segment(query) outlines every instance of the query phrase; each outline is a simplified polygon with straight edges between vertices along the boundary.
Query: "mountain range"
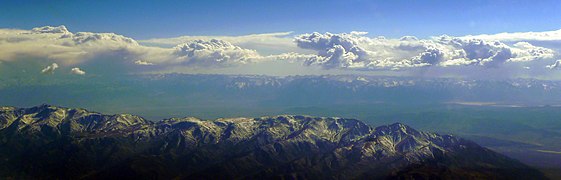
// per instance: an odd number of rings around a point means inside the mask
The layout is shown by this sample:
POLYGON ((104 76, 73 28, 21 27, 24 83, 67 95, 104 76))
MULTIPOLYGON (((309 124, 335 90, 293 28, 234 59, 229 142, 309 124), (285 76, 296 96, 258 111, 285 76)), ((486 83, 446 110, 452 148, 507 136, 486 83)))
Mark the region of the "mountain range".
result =
POLYGON ((395 77, 356 75, 286 76, 287 77, 251 75, 168 74, 139 74, 125 76, 57 77, 17 78, 0 77, 0 104, 27 107, 43 103, 56 104, 73 107, 77 106, 104 112, 117 113, 127 112, 140 115, 152 120, 158 120, 162 118, 192 115, 212 119, 220 117, 241 116, 256 116, 251 113, 225 113, 233 109, 242 108, 234 112, 268 112, 262 115, 273 114, 282 114, 282 110, 295 107, 318 107, 348 105, 361 105, 392 104, 401 105, 454 104, 506 106, 558 106, 561 99, 561 81, 529 79, 504 79, 500 80, 486 79, 395 77), (193 109, 186 114, 185 109, 193 109))
POLYGON ((67 108, 48 105, 42 105, 29 108, 0 107, 0 179, 98 179, 103 178, 176 179, 545 179, 544 175, 528 166, 478 145, 471 141, 454 136, 418 131, 406 125, 399 123, 374 127, 355 119, 293 115, 266 116, 257 118, 221 118, 213 120, 204 120, 192 117, 166 119, 155 122, 130 114, 107 115, 78 108, 67 108))

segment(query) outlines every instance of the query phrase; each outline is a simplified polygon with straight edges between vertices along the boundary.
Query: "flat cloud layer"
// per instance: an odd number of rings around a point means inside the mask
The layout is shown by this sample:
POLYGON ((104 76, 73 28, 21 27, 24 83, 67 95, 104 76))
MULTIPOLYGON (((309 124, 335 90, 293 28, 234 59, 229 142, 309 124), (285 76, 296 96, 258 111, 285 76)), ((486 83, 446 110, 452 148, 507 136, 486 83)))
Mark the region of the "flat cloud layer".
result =
POLYGON ((256 34, 240 36, 185 36, 170 38, 162 38, 143 40, 139 41, 143 43, 164 46, 171 46, 195 40, 206 40, 219 39, 227 41, 233 44, 242 44, 255 43, 260 42, 260 45, 269 45, 274 47, 275 43, 277 47, 279 42, 283 42, 280 44, 292 44, 291 39, 284 38, 293 32, 277 32, 279 33, 274 33, 256 34))
POLYGON ((509 32, 495 34, 491 34, 471 35, 465 36, 462 38, 471 39, 493 40, 508 41, 561 41, 561 29, 559 30, 552 31, 536 32, 517 32, 507 33, 509 32))
POLYGON ((265 54, 267 55, 284 53, 289 52, 306 52, 301 49, 297 47, 290 36, 293 32, 275 32, 277 33, 254 34, 238 36, 185 36, 170 38, 163 38, 143 40, 138 40, 141 44, 164 47, 171 47, 188 42, 196 40, 200 40, 209 41, 213 39, 217 39, 221 40, 226 41, 234 45, 244 48, 258 50, 261 54, 265 54))
MULTIPOLYGON (((557 51, 561 48, 539 45, 534 42, 561 42, 561 31, 506 33, 491 35, 473 35, 461 37, 455 37, 443 35, 424 39, 408 36, 396 39, 381 37, 369 37, 366 32, 334 33, 310 33, 295 35, 290 32, 246 35, 247 36, 184 36, 175 38, 143 40, 137 41, 131 38, 112 33, 71 32, 64 26, 53 27, 45 26, 29 30, 9 29, 0 29, 0 62, 12 62, 24 59, 37 59, 42 61, 42 74, 52 74, 59 67, 73 68, 71 74, 84 75, 86 72, 76 66, 104 60, 105 65, 111 66, 116 63, 126 64, 131 71, 138 72, 163 71, 167 72, 184 67, 203 69, 229 68, 270 61, 301 64, 305 67, 311 66, 345 71, 364 70, 377 71, 398 70, 402 71, 420 69, 427 67, 457 70, 462 67, 479 67, 493 69, 499 69, 509 63, 520 69, 535 71, 550 69, 557 69, 559 62, 554 61, 559 58, 557 51)), ((127 71, 115 65, 114 71, 127 71)), ((86 67, 89 74, 97 72, 86 67)), ((277 67, 263 67, 273 70, 277 67)))

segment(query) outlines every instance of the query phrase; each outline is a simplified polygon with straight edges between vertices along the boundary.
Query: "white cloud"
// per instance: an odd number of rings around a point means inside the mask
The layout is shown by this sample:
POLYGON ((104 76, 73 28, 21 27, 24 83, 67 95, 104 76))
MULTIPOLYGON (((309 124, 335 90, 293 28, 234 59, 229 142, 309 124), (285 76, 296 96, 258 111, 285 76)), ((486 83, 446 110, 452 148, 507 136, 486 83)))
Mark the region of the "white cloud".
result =
POLYGON ((293 63, 305 61, 311 58, 317 57, 316 55, 312 54, 304 54, 292 52, 288 52, 288 53, 277 54, 275 55, 271 55, 261 58, 262 60, 267 61, 285 61, 293 63))
POLYGON ((561 68, 561 60, 558 60, 556 61, 552 64, 551 65, 547 65, 546 68, 551 69, 557 69, 561 68))
POLYGON ((209 41, 213 39, 218 39, 232 43, 234 45, 249 49, 254 49, 258 51, 262 54, 267 54, 267 55, 284 53, 289 52, 298 52, 303 53, 306 52, 296 46, 293 42, 292 37, 288 37, 293 33, 291 32, 277 32, 275 33, 253 34, 248 35, 236 36, 185 36, 169 38, 163 38, 143 40, 139 40, 139 42, 146 45, 166 47, 171 47, 196 40, 200 40, 209 41))
POLYGON ((67 34, 71 34, 67 29, 65 26, 52 27, 50 26, 46 26, 42 27, 37 27, 32 29, 31 32, 36 33, 52 33, 59 34, 57 33, 67 34))
POLYGON ((507 42, 528 41, 561 41, 561 29, 559 30, 550 31, 536 32, 513 32, 511 33, 507 32, 495 34, 468 35, 460 38, 467 39, 474 39, 491 40, 495 40, 507 42))
POLYGON ((153 63, 146 61, 140 60, 138 60, 134 62, 135 64, 140 65, 155 65, 153 63))
POLYGON ((305 34, 298 36, 294 40, 298 46, 305 49, 309 49, 317 51, 317 56, 308 59, 305 63, 306 65, 319 64, 328 68, 341 67, 345 68, 362 67, 366 67, 365 61, 371 58, 369 54, 360 44, 364 41, 368 41, 369 39, 362 36, 366 33, 360 32, 355 32, 338 34, 327 33, 323 34, 315 32, 310 34, 305 34))
POLYGON ((85 75, 87 73, 79 68, 76 67, 71 69, 71 74, 81 75, 85 75))
POLYGON ((542 47, 535 46, 527 42, 518 42, 513 45, 513 53, 517 54, 517 57, 509 59, 509 61, 517 62, 530 61, 536 59, 550 59, 555 57, 556 53, 554 50, 542 47))
POLYGON ((46 74, 53 74, 56 69, 59 68, 58 64, 54 63, 51 63, 53 64, 46 66, 43 70, 42 68, 41 73, 46 74))
MULTIPOLYGON (((72 32, 63 26, 54 27, 46 26, 30 30, 0 29, 0 62, 6 62, 32 58, 54 62, 63 67, 87 67, 92 60, 106 60, 102 63, 119 63, 131 71, 161 71, 186 68, 215 68, 234 67, 245 64, 268 61, 297 62, 310 66, 317 66, 325 69, 352 70, 402 70, 419 67, 477 66, 484 67, 498 67, 506 63, 519 63, 523 66, 531 66, 530 62, 543 59, 550 60, 559 57, 555 50, 537 45, 530 40, 524 41, 512 37, 516 35, 527 35, 523 33, 495 36, 510 41, 506 43, 486 36, 469 36, 461 37, 441 36, 422 39, 412 36, 405 36, 401 38, 368 37, 366 32, 334 33, 318 33, 302 34, 290 38, 291 32, 256 34, 244 36, 184 36, 176 38, 143 40, 140 44, 134 39, 112 33, 72 32)), ((556 39, 556 32, 532 33, 533 39, 556 39)), ((45 72, 52 73, 56 68, 46 68, 45 72)), ((546 64, 540 64, 541 69, 546 64)))
POLYGON ((196 40, 192 41, 182 44, 176 46, 173 53, 176 57, 175 61, 181 64, 188 65, 199 65, 204 66, 221 65, 242 64, 249 63, 262 57, 254 50, 241 48, 241 47, 233 45, 226 41, 213 39, 208 41, 202 40, 196 40))
POLYGON ((84 32, 72 33, 67 30, 65 26, 53 27, 49 26, 34 28, 31 30, 22 30, 0 29, 0 61, 12 61, 22 57, 32 57, 45 58, 54 61, 63 65, 69 65, 81 63, 100 54, 125 51, 132 52, 140 47, 133 39, 111 33, 94 33, 84 32))
POLYGON ((189 42, 195 40, 206 40, 219 39, 224 40, 230 42, 234 44, 244 44, 250 42, 260 41, 266 44, 277 41, 285 41, 291 39, 284 38, 293 32, 277 32, 275 33, 253 34, 241 36, 184 36, 169 38, 159 38, 143 40, 140 40, 141 43, 151 44, 158 45, 175 45, 184 43, 189 42))
POLYGON ((69 66, 83 63, 104 55, 111 55, 116 57, 114 61, 122 61, 128 59, 142 59, 142 61, 136 61, 130 62, 139 65, 151 65, 158 64, 157 68, 166 68, 166 66, 197 66, 212 67, 216 66, 221 67, 253 62, 263 58, 254 50, 240 47, 223 40, 192 40, 174 47, 169 48, 145 46, 137 43, 134 39, 112 33, 100 33, 82 32, 72 33, 64 26, 53 27, 48 26, 26 30, 0 29, 0 61, 12 61, 28 57, 43 59, 54 61, 62 66, 69 66))
POLYGON ((382 37, 372 38, 365 36, 365 32, 356 32, 336 34, 328 33, 321 34, 321 33, 304 34, 296 37, 295 41, 299 47, 316 51, 316 56, 310 58, 305 61, 305 65, 319 65, 325 68, 373 69, 398 69, 414 67, 437 66, 445 67, 447 66, 474 65, 490 67, 497 67, 503 63, 512 62, 524 62, 542 59, 549 59, 555 57, 555 51, 547 48, 535 46, 527 42, 518 42, 511 46, 498 41, 489 41, 478 39, 472 39, 444 36, 437 37, 429 39, 421 39, 411 36, 406 36, 399 39, 387 39, 382 37))

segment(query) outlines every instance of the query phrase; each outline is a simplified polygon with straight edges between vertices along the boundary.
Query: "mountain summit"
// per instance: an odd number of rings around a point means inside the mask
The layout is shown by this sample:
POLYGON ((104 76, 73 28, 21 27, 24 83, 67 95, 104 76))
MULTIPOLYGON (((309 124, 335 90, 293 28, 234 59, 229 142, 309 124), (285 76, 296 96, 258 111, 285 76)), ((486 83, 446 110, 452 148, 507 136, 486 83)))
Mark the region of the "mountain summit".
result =
POLYGON ((42 105, 30 108, 0 107, 0 160, 0 178, 33 179, 39 178, 52 179, 87 179, 110 178, 173 179, 357 179, 545 179, 542 174, 521 163, 482 147, 470 141, 453 136, 418 131, 406 125, 398 123, 374 127, 354 119, 285 115, 255 118, 224 118, 213 120, 203 120, 191 117, 166 119, 158 122, 151 122, 137 116, 125 114, 106 115, 81 109, 64 108, 48 105, 42 105))

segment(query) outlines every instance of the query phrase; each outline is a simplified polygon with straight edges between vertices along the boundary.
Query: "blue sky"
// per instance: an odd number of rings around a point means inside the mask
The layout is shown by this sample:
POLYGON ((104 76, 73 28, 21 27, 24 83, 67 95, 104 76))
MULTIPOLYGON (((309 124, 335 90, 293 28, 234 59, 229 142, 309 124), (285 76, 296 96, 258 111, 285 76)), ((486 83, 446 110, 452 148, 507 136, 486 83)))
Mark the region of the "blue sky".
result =
POLYGON ((457 36, 471 34, 510 32, 543 31, 561 29, 561 3, 557 1, 483 1, 479 0, 461 1, 365 1, 359 0, 335 1, 265 1, 261 0, 227 1, 206 0, 202 1, 138 1, 0 1, 0 27, 9 28, 30 29, 34 27, 49 25, 66 25, 71 31, 112 32, 137 39, 143 39, 163 37, 173 37, 183 35, 238 35, 259 33, 293 31, 297 33, 316 32, 348 32, 354 30, 370 32, 369 36, 399 37, 405 35, 412 35, 423 37, 445 34, 457 36))

